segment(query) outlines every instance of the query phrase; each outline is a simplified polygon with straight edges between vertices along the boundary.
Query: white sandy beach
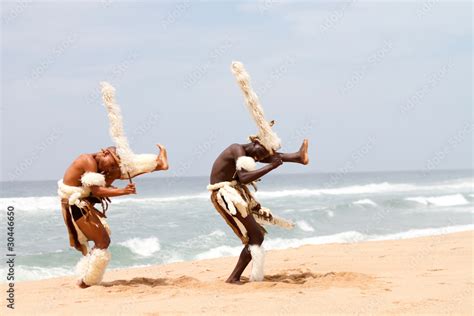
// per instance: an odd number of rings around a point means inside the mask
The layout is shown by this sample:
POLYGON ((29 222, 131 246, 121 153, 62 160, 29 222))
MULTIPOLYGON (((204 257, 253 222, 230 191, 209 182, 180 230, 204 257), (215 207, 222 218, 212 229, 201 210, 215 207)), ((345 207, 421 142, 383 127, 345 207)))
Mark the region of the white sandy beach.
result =
POLYGON ((223 283, 237 259, 233 257, 180 263, 142 268, 108 271, 102 285, 83 290, 76 287, 74 278, 68 277, 17 283, 15 311, 7 310, 3 303, 2 315, 146 315, 173 314, 294 314, 434 314, 473 315, 473 271, 473 231, 452 234, 395 241, 377 241, 353 244, 336 244, 304 246, 296 249, 269 251, 266 260, 266 277, 264 282, 240 285, 231 285, 223 283))

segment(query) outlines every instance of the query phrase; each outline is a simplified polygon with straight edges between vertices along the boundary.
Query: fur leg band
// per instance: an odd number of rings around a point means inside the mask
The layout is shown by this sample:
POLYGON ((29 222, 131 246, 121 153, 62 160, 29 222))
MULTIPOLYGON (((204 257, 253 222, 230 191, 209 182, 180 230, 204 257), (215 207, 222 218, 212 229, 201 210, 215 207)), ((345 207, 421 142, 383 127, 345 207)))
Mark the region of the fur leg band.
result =
POLYGON ((85 284, 90 286, 99 284, 102 280, 111 257, 110 251, 106 249, 93 249, 88 255, 83 257, 78 263, 76 267, 76 271, 80 278, 85 284))
POLYGON ((250 281, 254 282, 257 281, 263 281, 264 277, 264 260, 265 256, 264 249, 262 246, 256 245, 250 245, 249 248, 251 254, 252 260, 252 266, 250 278, 250 281))

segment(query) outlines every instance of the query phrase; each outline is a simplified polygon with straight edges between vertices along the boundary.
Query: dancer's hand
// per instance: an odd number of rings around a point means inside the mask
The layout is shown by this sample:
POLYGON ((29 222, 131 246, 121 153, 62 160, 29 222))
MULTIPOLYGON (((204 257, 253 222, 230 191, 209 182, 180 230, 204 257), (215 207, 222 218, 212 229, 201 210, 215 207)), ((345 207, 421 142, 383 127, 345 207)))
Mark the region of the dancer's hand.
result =
POLYGON ((283 164, 283 161, 279 155, 275 155, 271 157, 272 161, 271 160, 271 165, 275 168, 276 168, 283 164))
POLYGON ((125 194, 136 194, 136 188, 134 183, 131 183, 129 184, 123 189, 125 194))

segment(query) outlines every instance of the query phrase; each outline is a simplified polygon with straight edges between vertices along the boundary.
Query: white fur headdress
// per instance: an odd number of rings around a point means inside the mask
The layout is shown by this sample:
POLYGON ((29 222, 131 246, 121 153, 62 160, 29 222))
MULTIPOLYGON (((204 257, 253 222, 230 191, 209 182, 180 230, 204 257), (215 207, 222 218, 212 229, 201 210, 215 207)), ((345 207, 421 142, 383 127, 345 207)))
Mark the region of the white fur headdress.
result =
POLYGON ((101 87, 102 99, 107 110, 110 126, 109 131, 112 139, 116 145, 117 154, 120 159, 120 166, 122 175, 122 179, 126 179, 129 175, 133 177, 139 174, 146 173, 154 171, 158 164, 157 155, 151 154, 135 154, 130 147, 123 128, 123 119, 121 113, 120 106, 116 103, 115 96, 115 88, 107 82, 100 82, 101 87))
POLYGON ((254 120, 256 123, 259 130, 256 136, 249 137, 255 139, 271 153, 276 151, 281 148, 281 140, 272 129, 272 123, 265 120, 263 109, 256 94, 253 90, 250 83, 250 76, 246 71, 242 63, 234 60, 231 65, 231 70, 235 77, 244 95, 247 107, 254 120))

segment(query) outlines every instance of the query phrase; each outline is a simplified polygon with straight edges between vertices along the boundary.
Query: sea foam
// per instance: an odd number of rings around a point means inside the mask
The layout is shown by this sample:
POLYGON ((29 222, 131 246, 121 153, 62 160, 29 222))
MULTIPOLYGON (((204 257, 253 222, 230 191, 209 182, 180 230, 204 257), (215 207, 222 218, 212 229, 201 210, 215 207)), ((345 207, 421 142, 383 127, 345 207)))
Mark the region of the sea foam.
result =
POLYGON ((197 260, 210 259, 229 256, 236 256, 242 251, 242 247, 220 246, 211 249, 207 251, 201 253, 195 256, 196 261, 197 260))
POLYGON ((304 220, 300 220, 296 222, 296 225, 302 230, 306 232, 314 232, 314 228, 309 224, 305 221, 304 220))
POLYGON ((9 206, 13 206, 17 211, 59 211, 61 207, 59 197, 55 196, 44 196, 42 197, 18 197, 4 198, 0 198, 0 208, 5 209, 9 206))
POLYGON ((140 256, 145 257, 150 257, 161 249, 160 244, 158 238, 154 237, 150 237, 148 238, 132 238, 118 244, 127 248, 132 252, 140 256))
MULTIPOLYGON (((328 188, 300 189, 295 189, 268 191, 257 191, 256 196, 263 199, 280 199, 290 197, 312 197, 326 195, 351 195, 392 193, 413 192, 427 193, 436 192, 442 192, 455 194, 461 191, 468 191, 472 192, 474 183, 471 181, 459 181, 430 185, 420 185, 397 183, 390 183, 386 182, 328 188)), ((13 205, 17 211, 60 211, 60 199, 56 196, 40 196, 38 197, 8 197, 0 198, 0 207, 4 209, 10 205, 13 205)), ((147 206, 174 203, 190 202, 209 199, 209 192, 200 193, 174 196, 152 197, 125 197, 113 198, 113 205, 140 206, 147 206)))
POLYGON ((429 197, 422 197, 424 196, 407 198, 404 200, 416 202, 424 205, 445 206, 452 206, 465 205, 469 204, 469 202, 463 195, 459 194, 456 194, 452 195, 448 195, 429 197))
MULTIPOLYGON (((0 198, 0 207, 5 209, 9 206, 14 206, 17 211, 59 211, 61 207, 59 197, 55 196, 44 196, 40 197, 18 197, 0 198)), ((133 205, 137 204, 142 205, 152 205, 186 201, 195 200, 200 200, 209 199, 209 193, 201 194, 177 196, 163 197, 139 198, 112 198, 112 205, 133 205)))
POLYGON ((444 191, 467 190, 472 190, 473 186, 473 182, 469 181, 464 181, 460 182, 446 183, 435 185, 420 185, 397 183, 390 183, 386 182, 380 183, 374 183, 363 185, 357 185, 333 188, 301 189, 282 190, 274 191, 261 191, 257 192, 257 196, 263 198, 282 198, 291 196, 294 197, 305 197, 327 195, 351 195, 370 194, 391 193, 412 192, 417 191, 424 192, 422 191, 431 192, 436 191, 440 192, 444 191))
POLYGON ((377 206, 377 204, 373 201, 369 199, 364 199, 360 200, 353 202, 353 204, 358 205, 362 205, 377 206))
MULTIPOLYGON (((15 267, 15 281, 20 281, 35 280, 51 278, 72 275, 74 274, 74 270, 70 266, 60 267, 49 267, 29 266, 19 265, 15 267)), ((0 270, 0 274, 6 276, 8 272, 8 268, 3 266, 0 270)))

